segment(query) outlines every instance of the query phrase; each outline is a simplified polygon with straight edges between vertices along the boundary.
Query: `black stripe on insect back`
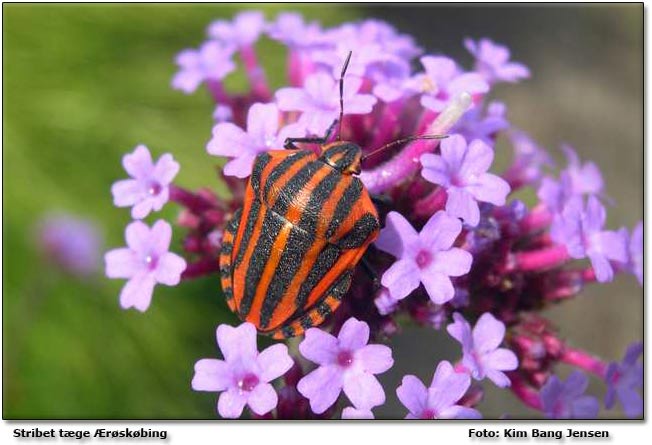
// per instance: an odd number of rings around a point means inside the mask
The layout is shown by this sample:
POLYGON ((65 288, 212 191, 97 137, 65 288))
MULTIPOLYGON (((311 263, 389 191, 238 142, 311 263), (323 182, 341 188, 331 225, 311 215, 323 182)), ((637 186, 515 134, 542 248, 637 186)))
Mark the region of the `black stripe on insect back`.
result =
POLYGON ((326 238, 331 238, 335 233, 342 222, 346 219, 354 205, 357 203, 362 193, 362 182, 355 177, 347 188, 337 204, 336 208, 326 233, 326 238))
POLYGON ((300 267, 307 252, 315 242, 315 236, 320 215, 318 212, 333 193, 342 176, 340 172, 333 170, 313 189, 306 207, 297 226, 293 227, 273 278, 268 289, 261 309, 260 324, 262 328, 267 327, 275 309, 285 294, 289 286, 300 267))
POLYGON ((301 285, 297 298, 296 303, 298 309, 302 308, 305 304, 308 296, 312 290, 332 267, 335 264, 341 253, 340 248, 328 243, 319 255, 306 279, 301 285))
POLYGON ((319 170, 326 168, 331 168, 321 162, 312 161, 303 166, 297 173, 288 179, 282 187, 272 208, 273 211, 282 216, 286 214, 293 200, 296 196, 319 170))
POLYGON ((252 171, 251 178, 251 185, 255 192, 259 191, 262 172, 267 165, 268 165, 272 158, 268 153, 261 153, 256 157, 252 171))
POLYGON ((246 316, 249 312, 258 286, 266 265, 269 260, 272 247, 282 228, 287 222, 273 212, 266 211, 258 241, 255 246, 246 270, 245 283, 245 287, 242 300, 239 306, 239 312, 242 317, 246 316))
POLYGON ((261 208, 261 203, 257 196, 251 201, 251 205, 248 214, 243 214, 240 224, 245 223, 244 231, 233 266, 233 270, 237 269, 242 262, 247 249, 247 247, 252 236, 256 221, 257 221, 261 208))
POLYGON ((295 164, 311 154, 311 152, 307 151, 297 151, 296 153, 286 158, 277 165, 270 173, 265 182, 263 191, 262 196, 268 196, 273 187, 281 176, 285 173, 295 164))

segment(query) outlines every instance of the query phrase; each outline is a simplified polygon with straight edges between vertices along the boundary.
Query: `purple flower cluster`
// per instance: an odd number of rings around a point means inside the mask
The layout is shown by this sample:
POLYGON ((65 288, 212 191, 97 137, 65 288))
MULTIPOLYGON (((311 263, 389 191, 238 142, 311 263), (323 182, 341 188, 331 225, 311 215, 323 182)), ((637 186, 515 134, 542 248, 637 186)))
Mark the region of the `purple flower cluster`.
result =
MULTIPOLYGON (((415 375, 405 375, 395 393, 413 419, 480 419, 477 405, 484 395, 485 380, 510 391, 526 405, 554 418, 595 418, 600 407, 596 398, 584 395, 588 378, 578 370, 562 381, 555 374, 557 364, 564 363, 599 377, 608 385, 605 408, 610 409, 619 401, 630 418, 642 415, 640 346, 631 346, 622 362, 609 364, 584 351, 570 347, 539 311, 577 296, 590 283, 612 281, 618 274, 631 273, 643 282, 643 224, 631 231, 605 229, 606 218, 604 181, 596 164, 582 161, 571 147, 563 146, 568 165, 556 174, 549 153, 522 130, 510 125, 506 104, 486 99, 498 82, 515 83, 531 76, 527 66, 511 60, 510 49, 487 38, 463 42, 476 61, 468 69, 446 55, 425 53, 413 40, 382 21, 370 20, 326 28, 295 13, 281 13, 271 22, 261 12, 247 11, 208 26, 208 40, 197 49, 183 50, 175 59, 179 68, 171 86, 188 94, 203 86, 215 101, 213 133, 205 149, 211 155, 227 159, 219 174, 232 193, 229 199, 218 198, 208 187, 193 192, 171 184, 180 168, 169 153, 154 161, 144 145, 124 157, 123 164, 130 178, 116 182, 112 189, 115 206, 130 207, 134 221, 126 228, 126 247, 106 253, 106 276, 128 280, 120 297, 121 305, 144 311, 149 306, 155 284, 175 285, 182 279, 219 274, 217 258, 228 218, 243 205, 245 185, 258 154, 283 148, 287 138, 322 137, 340 115, 339 77, 346 60, 350 59, 343 83, 341 137, 359 144, 364 155, 404 137, 406 142, 365 159, 359 177, 371 195, 377 196, 382 229, 366 258, 366 268, 377 272, 376 279, 358 268, 339 308, 320 326, 311 328, 289 348, 280 342, 258 353, 256 326, 247 322, 237 327, 219 325, 216 338, 224 359, 203 359, 196 362, 192 389, 220 393, 217 411, 222 417, 239 418, 247 405, 254 418, 305 419, 369 419, 394 391, 385 391, 382 376, 395 362, 388 342, 406 320, 446 331, 460 344, 460 360, 454 363, 439 360, 428 388, 415 375), (272 38, 287 48, 286 85, 272 89, 256 52, 259 39, 272 38), (170 251, 172 226, 160 219, 151 228, 139 220, 160 209, 169 200, 182 207, 175 224, 183 229, 182 257, 170 251), (513 147, 513 161, 503 173, 493 171, 496 138, 504 134, 513 147), (242 74, 249 84, 243 93, 229 93, 224 80, 242 74), (538 198, 530 207, 513 196, 513 192, 526 188, 538 198), (410 137, 446 134, 444 139, 410 137)), ((317 151, 315 144, 298 143, 300 149, 317 151)))

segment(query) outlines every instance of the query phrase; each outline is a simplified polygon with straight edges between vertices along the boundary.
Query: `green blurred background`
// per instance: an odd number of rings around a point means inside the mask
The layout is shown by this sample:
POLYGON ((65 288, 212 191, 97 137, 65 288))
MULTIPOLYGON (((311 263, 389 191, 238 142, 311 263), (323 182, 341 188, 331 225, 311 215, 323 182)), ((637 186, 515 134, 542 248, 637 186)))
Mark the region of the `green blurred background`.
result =
MULTIPOLYGON (((93 220, 102 229, 107 247, 121 246, 129 211, 112 207, 110 184, 124 175, 119 160, 138 143, 146 143, 156 156, 170 150, 182 167, 176 181, 187 188, 215 184, 213 167, 203 148, 210 136, 212 103, 203 90, 189 97, 170 88, 174 55, 183 48, 196 46, 203 40, 205 27, 215 18, 228 18, 242 8, 237 5, 3 5, 3 418, 148 418, 215 419, 215 395, 190 391, 193 362, 215 354, 214 329, 219 322, 236 322, 219 298, 219 280, 211 278, 156 289, 152 306, 145 314, 120 310, 116 299, 123 282, 94 277, 79 281, 47 265, 35 247, 35 224, 46 212, 63 211, 93 220)), ((425 48, 455 56, 468 65, 472 61, 462 48, 462 38, 487 36, 512 47, 516 59, 529 65, 534 79, 515 86, 500 86, 494 95, 508 104, 512 121, 552 149, 565 140, 603 167, 609 195, 618 203, 609 216, 611 227, 631 226, 642 217, 642 103, 642 6, 574 7, 462 8, 325 5, 264 5, 269 19, 281 10, 299 10, 327 25, 369 17, 383 18, 416 37, 425 48)), ((628 342, 642 338, 642 290, 628 275, 607 286, 591 286, 584 297, 548 312, 575 346, 587 348, 608 359, 620 358, 628 342)), ((397 364, 387 376, 388 405, 378 410, 379 417, 400 417, 404 413, 392 393, 405 372, 429 379, 436 361, 456 358, 447 335, 410 327, 392 341, 397 364)), ((486 417, 531 416, 507 391, 490 391, 481 408, 486 417)), ((274 87, 281 85, 284 60, 279 45, 266 43, 260 53, 274 87)), ((160 216, 171 220, 175 215, 174 206, 169 204, 160 216)), ((243 79, 233 78, 227 84, 234 89, 244 87, 243 79)), ((509 148, 501 140, 499 158, 506 159, 509 148)), ((594 382, 592 392, 603 395, 603 388, 594 382)))

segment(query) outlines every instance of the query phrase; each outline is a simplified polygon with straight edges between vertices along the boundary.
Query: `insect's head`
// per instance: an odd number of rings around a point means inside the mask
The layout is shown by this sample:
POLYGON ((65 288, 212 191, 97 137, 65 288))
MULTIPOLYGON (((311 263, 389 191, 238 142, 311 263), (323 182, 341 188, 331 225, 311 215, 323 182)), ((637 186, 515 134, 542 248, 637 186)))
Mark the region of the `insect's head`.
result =
POLYGON ((319 159, 330 166, 344 174, 359 174, 361 170, 361 166, 362 150, 358 145, 352 142, 344 141, 336 141, 323 146, 321 155, 319 159))

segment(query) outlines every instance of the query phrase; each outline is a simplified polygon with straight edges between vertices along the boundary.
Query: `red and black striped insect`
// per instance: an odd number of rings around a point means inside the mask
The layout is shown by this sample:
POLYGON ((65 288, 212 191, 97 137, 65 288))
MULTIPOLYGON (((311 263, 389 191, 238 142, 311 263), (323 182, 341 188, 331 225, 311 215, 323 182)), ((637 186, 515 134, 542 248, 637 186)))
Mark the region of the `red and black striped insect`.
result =
MULTIPOLYGON (((380 226, 377 210, 362 182, 355 176, 361 172, 362 150, 357 144, 340 140, 327 144, 333 124, 324 138, 293 138, 286 141, 284 150, 273 150, 260 154, 256 159, 246 188, 243 207, 235 212, 226 227, 219 259, 223 292, 229 306, 242 320, 250 322, 260 331, 278 339, 299 335, 309 328, 321 324, 337 307, 350 286, 354 269, 371 243, 377 238, 380 226), (321 144, 321 153, 318 157, 313 151, 297 149, 296 142, 321 144)), ((350 58, 349 54, 340 79, 340 131, 341 135, 343 77, 350 58)))

